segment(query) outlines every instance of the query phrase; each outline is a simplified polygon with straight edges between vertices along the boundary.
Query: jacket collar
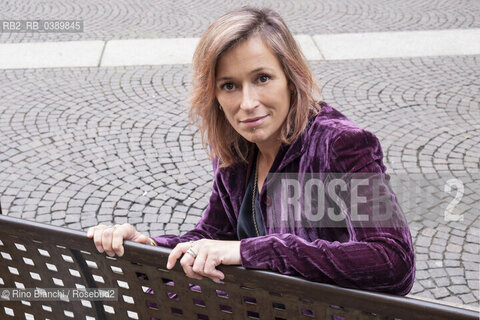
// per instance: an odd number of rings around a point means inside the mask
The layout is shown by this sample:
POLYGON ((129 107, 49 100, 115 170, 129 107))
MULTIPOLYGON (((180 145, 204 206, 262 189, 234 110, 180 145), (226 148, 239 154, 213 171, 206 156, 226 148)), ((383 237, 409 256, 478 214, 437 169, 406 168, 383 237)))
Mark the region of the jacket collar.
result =
POLYGON ((308 132, 311 126, 318 114, 311 117, 308 122, 306 127, 300 135, 289 145, 282 144, 271 167, 270 172, 278 172, 282 170, 289 164, 305 153, 309 146, 310 141, 308 132))

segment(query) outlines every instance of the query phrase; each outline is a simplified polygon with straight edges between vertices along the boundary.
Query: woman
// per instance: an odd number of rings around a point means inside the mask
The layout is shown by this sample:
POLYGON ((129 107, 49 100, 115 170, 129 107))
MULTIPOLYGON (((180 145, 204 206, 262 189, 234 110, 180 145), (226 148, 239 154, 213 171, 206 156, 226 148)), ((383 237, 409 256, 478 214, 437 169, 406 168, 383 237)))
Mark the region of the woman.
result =
POLYGON ((202 137, 209 146, 214 167, 214 180, 209 205, 195 228, 182 236, 168 235, 150 238, 138 232, 129 224, 111 227, 100 225, 90 229, 88 235, 93 238, 98 250, 109 255, 123 255, 123 239, 173 248, 166 267, 171 269, 178 259, 188 277, 199 279, 205 276, 217 282, 225 277, 216 267, 221 264, 240 265, 249 268, 273 270, 285 274, 302 276, 313 281, 336 284, 341 286, 406 295, 412 287, 414 278, 414 256, 410 232, 395 198, 384 179, 380 194, 367 187, 364 195, 371 195, 367 201, 353 204, 353 187, 340 183, 328 190, 343 197, 344 201, 323 201, 322 205, 335 203, 333 212, 343 214, 343 220, 331 226, 323 219, 315 225, 311 210, 304 206, 294 214, 301 219, 292 222, 290 210, 285 215, 278 203, 284 201, 288 194, 277 195, 285 189, 276 175, 295 173, 301 181, 305 175, 336 172, 341 173, 346 182, 351 182, 354 174, 361 173, 382 177, 385 171, 382 152, 378 139, 371 133, 361 129, 327 104, 315 102, 314 93, 318 90, 306 61, 282 19, 274 11, 243 8, 224 15, 211 25, 202 37, 194 55, 193 68, 194 72, 191 117, 199 122, 202 137), (357 222, 352 216, 371 218, 373 210, 389 207, 393 223, 357 222), (384 199, 383 204, 374 201, 378 198, 384 199))

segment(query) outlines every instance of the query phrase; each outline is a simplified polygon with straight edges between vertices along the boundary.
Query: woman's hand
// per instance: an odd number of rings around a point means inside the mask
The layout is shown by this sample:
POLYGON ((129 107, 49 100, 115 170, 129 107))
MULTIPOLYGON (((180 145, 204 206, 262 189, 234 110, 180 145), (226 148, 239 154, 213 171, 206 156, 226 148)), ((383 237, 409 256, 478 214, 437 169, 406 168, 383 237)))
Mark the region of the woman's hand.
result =
POLYGON ((141 243, 147 244, 151 243, 151 238, 137 231, 132 225, 125 223, 126 224, 111 226, 102 225, 102 224, 89 228, 87 234, 89 238, 93 238, 97 249, 100 253, 104 252, 108 255, 112 257, 116 254, 121 257, 124 253, 123 240, 129 240, 141 243))
POLYGON ((224 278, 224 274, 215 267, 221 264, 230 265, 237 265, 241 264, 240 247, 240 241, 227 241, 204 239, 200 239, 202 240, 179 243, 170 253, 167 264, 167 269, 172 269, 179 258, 184 255, 179 261, 188 277, 201 280, 203 276, 210 278, 217 283, 224 278))

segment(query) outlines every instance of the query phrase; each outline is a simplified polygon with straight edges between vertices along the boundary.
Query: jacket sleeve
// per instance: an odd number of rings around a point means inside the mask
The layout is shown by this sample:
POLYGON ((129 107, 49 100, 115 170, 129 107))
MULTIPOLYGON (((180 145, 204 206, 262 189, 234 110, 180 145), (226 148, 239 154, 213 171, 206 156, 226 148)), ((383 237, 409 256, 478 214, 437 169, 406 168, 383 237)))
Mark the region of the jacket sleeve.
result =
MULTIPOLYGON (((377 225, 371 223, 367 225, 358 224, 347 224, 348 240, 343 242, 320 239, 309 241, 290 233, 279 233, 241 240, 241 251, 242 265, 247 268, 272 270, 289 275, 299 275, 313 281, 335 284, 345 287, 404 295, 410 291, 414 280, 414 255, 410 232, 403 213, 398 205, 394 193, 381 195, 388 198, 398 221, 404 221, 403 225, 377 225)), ((364 130, 356 129, 345 131, 331 143, 329 161, 336 172, 353 173, 357 172, 382 174, 386 171, 382 161, 383 154, 378 139, 372 134, 364 130)), ((370 202, 358 207, 359 213, 369 215, 374 205, 370 202)), ((381 188, 388 193, 390 188, 381 188)))
POLYGON ((222 187, 221 179, 215 164, 214 167, 215 176, 211 195, 209 199, 209 203, 200 221, 196 224, 195 228, 181 236, 173 235, 166 235, 158 236, 153 238, 157 243, 160 246, 171 248, 175 247, 178 243, 198 240, 203 238, 221 240, 237 240, 236 236, 236 232, 232 224, 231 217, 227 213, 227 211, 232 212, 231 205, 226 192, 225 191, 221 192, 220 190, 225 190, 222 187))

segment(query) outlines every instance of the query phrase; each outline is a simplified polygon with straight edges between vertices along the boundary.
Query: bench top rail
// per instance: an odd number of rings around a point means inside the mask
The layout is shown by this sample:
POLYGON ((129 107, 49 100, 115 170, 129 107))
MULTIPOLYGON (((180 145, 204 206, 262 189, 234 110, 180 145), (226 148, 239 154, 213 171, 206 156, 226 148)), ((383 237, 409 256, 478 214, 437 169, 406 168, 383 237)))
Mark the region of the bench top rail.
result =
POLYGON ((125 255, 120 258, 98 253, 92 240, 83 232, 0 215, 0 296, 6 288, 42 288, 71 289, 89 288, 106 289, 118 289, 117 300, 92 300, 58 299, 44 300, 26 299, 17 301, 0 298, 0 319, 150 319, 277 319, 422 319, 469 320, 478 319, 478 314, 474 311, 398 296, 344 288, 332 285, 311 282, 303 279, 271 272, 245 269, 238 266, 219 266, 220 270, 225 273, 225 280, 218 285, 209 279, 197 280, 187 278, 178 263, 171 271, 165 268, 170 249, 146 245, 125 241, 125 255))

